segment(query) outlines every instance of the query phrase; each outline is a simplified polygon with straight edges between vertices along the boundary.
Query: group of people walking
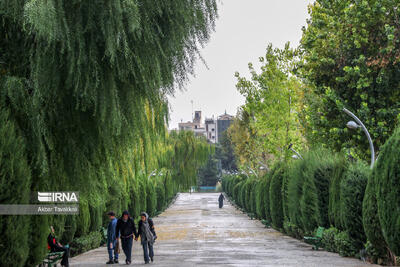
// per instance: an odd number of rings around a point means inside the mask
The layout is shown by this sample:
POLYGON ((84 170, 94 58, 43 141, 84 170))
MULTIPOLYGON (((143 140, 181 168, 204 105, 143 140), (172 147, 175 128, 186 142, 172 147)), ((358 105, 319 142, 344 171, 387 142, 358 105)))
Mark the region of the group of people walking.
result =
MULTIPOLYGON (((154 243, 157 238, 153 221, 145 211, 141 213, 137 229, 133 218, 130 215, 128 211, 123 211, 122 216, 117 220, 116 215, 113 211, 107 213, 110 220, 107 230, 107 248, 109 256, 109 260, 107 264, 119 263, 120 245, 126 257, 125 262, 128 266, 131 262, 133 240, 138 241, 140 236, 140 241, 143 248, 144 260, 146 264, 154 261, 154 251, 153 247, 154 243)), ((55 238, 53 226, 51 228, 51 232, 48 237, 48 247, 52 252, 59 251, 63 251, 64 253, 61 265, 68 267, 69 265, 68 261, 69 247, 67 246, 62 246, 55 238)), ((218 199, 219 204, 219 208, 223 208, 224 195, 221 193, 218 199)))
POLYGON ((107 246, 109 257, 107 264, 111 264, 118 263, 119 252, 120 252, 119 244, 121 244, 124 253, 126 257, 125 263, 129 265, 131 262, 133 240, 138 241, 140 236, 140 241, 143 248, 144 260, 146 264, 154 261, 154 254, 153 245, 157 237, 156 235, 153 221, 145 211, 140 214, 141 219, 138 224, 138 228, 136 231, 136 226, 134 220, 130 215, 128 211, 123 211, 121 218, 117 219, 115 213, 111 211, 108 214, 110 220, 107 231, 107 246))

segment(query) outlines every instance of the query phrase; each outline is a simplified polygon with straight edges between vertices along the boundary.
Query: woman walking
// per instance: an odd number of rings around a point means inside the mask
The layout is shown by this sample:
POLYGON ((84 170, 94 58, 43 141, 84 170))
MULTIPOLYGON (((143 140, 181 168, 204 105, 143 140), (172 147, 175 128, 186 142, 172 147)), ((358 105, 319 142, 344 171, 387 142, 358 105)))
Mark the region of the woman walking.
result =
POLYGON ((138 229, 138 233, 136 236, 135 240, 137 241, 140 234, 141 242, 141 243, 143 247, 144 259, 146 265, 150 262, 150 259, 152 263, 154 259, 153 243, 154 245, 155 240, 157 237, 154 229, 154 225, 153 220, 149 218, 148 214, 146 212, 142 212, 141 215, 141 219, 139 222, 138 229))
POLYGON ((223 194, 221 193, 218 200, 219 202, 219 208, 222 208, 223 206, 223 202, 225 198, 223 194))

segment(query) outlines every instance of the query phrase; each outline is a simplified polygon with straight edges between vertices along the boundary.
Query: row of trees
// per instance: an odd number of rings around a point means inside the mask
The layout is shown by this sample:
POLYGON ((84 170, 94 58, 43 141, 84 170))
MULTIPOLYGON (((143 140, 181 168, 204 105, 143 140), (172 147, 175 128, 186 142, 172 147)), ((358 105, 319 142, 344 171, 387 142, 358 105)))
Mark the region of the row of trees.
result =
POLYGON ((96 230, 104 223, 104 211, 111 209, 117 212, 127 208, 136 216, 141 209, 152 213, 161 210, 179 189, 185 189, 195 182, 197 169, 208 157, 209 149, 205 141, 188 134, 165 133, 168 114, 167 95, 184 84, 198 54, 198 47, 208 41, 216 16, 216 4, 214 0, 140 1, 53 1, 26 1, 4 0, 0 4, 0 204, 24 204, 29 202, 31 193, 39 191, 80 191, 80 216, 1 216, 0 266, 8 266, 11 260, 15 266, 34 266, 42 260, 46 252, 46 238, 50 225, 54 225, 59 236, 67 242, 96 230), (153 169, 163 170, 163 176, 147 178, 153 169))
POLYGON ((258 218, 271 223, 274 228, 296 238, 302 239, 306 236, 313 235, 319 226, 326 228, 322 240, 323 245, 326 250, 339 253, 343 256, 365 257, 372 262, 396 264, 396 255, 400 255, 400 213, 398 207, 400 200, 399 176, 400 146, 400 127, 382 148, 381 156, 372 171, 367 165, 360 161, 349 162, 343 154, 336 154, 326 149, 311 150, 304 155, 302 160, 276 163, 271 170, 262 176, 253 175, 233 174, 225 176, 222 183, 223 189, 235 203, 258 218))
POLYGON ((261 218, 270 219, 275 227, 297 237, 311 233, 318 225, 330 228, 326 233, 326 247, 345 255, 355 255, 365 244, 371 258, 391 259, 400 254, 394 240, 399 243, 399 232, 393 228, 400 229, 398 211, 399 199, 387 190, 398 191, 399 177, 395 165, 400 163, 397 156, 384 156, 384 152, 398 133, 394 133, 400 118, 399 62, 400 48, 400 10, 397 2, 372 0, 350 1, 330 1, 318 0, 309 6, 309 17, 298 48, 291 48, 289 43, 280 49, 268 45, 265 55, 259 59, 261 67, 258 71, 249 63, 250 79, 236 72, 237 88, 247 101, 240 107, 235 121, 228 131, 228 136, 233 146, 238 167, 249 174, 259 173, 260 178, 245 179, 246 175, 231 177, 226 180, 225 188, 238 203, 261 218), (363 162, 370 158, 369 144, 362 131, 353 131, 346 128, 346 122, 351 119, 342 111, 347 108, 358 116, 369 130, 379 157, 372 175, 363 162), (293 162, 293 154, 288 148, 290 144, 303 155, 304 160, 293 162), (356 161, 349 164, 349 158, 356 161))

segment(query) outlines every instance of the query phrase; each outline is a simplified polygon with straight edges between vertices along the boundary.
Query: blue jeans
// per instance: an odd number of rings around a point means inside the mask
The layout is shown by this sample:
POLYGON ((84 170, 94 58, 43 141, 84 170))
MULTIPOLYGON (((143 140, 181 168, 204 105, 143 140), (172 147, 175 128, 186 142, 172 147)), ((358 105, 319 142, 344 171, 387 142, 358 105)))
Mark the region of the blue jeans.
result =
POLYGON ((113 259, 113 251, 114 253, 114 259, 117 260, 118 260, 118 254, 115 250, 115 247, 117 242, 115 239, 112 243, 112 241, 108 241, 107 243, 107 247, 109 256, 109 260, 112 261, 113 259), (112 244, 112 249, 110 249, 110 244, 112 244))
POLYGON ((145 262, 149 262, 151 260, 149 259, 154 257, 153 244, 152 244, 146 240, 141 242, 143 247, 144 256, 144 260, 145 262))
POLYGON ((122 248, 126 256, 126 260, 129 261, 131 261, 131 255, 132 249, 133 237, 128 237, 130 238, 121 238, 121 240, 122 248))

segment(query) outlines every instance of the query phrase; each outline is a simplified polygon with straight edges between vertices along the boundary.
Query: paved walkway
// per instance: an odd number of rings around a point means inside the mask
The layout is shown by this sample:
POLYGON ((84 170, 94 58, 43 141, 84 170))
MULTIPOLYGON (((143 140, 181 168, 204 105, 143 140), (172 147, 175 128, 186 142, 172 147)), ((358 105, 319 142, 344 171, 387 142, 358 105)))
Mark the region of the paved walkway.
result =
MULTIPOLYGON (((266 229, 258 220, 252 220, 246 215, 237 210, 227 202, 223 208, 219 210, 217 199, 219 194, 211 193, 199 193, 191 194, 180 194, 174 205, 154 219, 158 239, 155 245, 155 262, 151 265, 164 266, 193 266, 197 265, 210 266, 220 265, 233 266, 374 266, 356 259, 341 257, 337 254, 321 251, 313 251, 310 246, 300 241, 284 235, 272 229, 266 229)), ((101 247, 70 259, 71 266, 111 266, 103 264, 107 261, 107 252, 105 247, 101 247)), ((134 242, 132 265, 144 265, 142 250, 138 242, 134 242)), ((125 260, 125 255, 120 256, 120 266, 125 260)))

